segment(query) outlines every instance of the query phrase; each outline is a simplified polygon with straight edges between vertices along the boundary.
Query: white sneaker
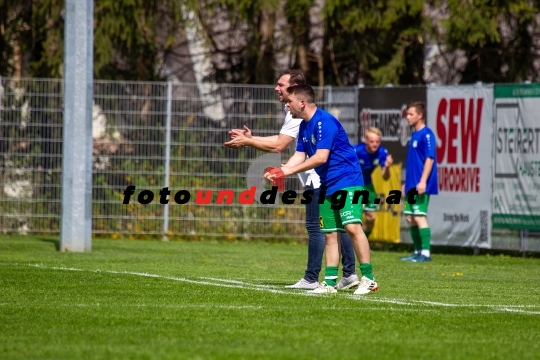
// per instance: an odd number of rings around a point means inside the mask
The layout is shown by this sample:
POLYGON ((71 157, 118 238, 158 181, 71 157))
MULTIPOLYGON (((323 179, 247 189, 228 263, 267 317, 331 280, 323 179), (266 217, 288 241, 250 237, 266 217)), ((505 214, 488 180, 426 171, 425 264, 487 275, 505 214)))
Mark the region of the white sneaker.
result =
POLYGON ((315 289, 320 285, 318 284, 320 283, 316 282, 311 283, 306 280, 303 277, 301 280, 296 283, 292 285, 285 286, 286 288, 293 289, 306 289, 310 290, 315 289))
POLYGON ((318 293, 316 294, 325 293, 337 293, 337 290, 332 286, 327 285, 323 280, 322 284, 321 282, 316 289, 309 291, 309 293, 318 293))
POLYGON ((371 292, 374 292, 378 290, 378 285, 376 281, 368 279, 367 277, 363 276, 361 279, 360 283, 357 290, 354 293, 354 295, 360 295, 367 294, 371 292))
POLYGON ((338 290, 343 290, 348 289, 357 285, 360 283, 360 280, 356 274, 353 274, 347 277, 342 277, 338 284, 334 287, 338 290))

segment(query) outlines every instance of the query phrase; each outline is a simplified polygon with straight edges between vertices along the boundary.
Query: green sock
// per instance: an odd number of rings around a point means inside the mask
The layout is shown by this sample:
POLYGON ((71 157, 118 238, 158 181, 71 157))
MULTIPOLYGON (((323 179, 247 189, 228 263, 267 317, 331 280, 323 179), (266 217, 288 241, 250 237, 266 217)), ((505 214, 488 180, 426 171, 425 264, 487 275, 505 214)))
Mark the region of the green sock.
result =
POLYGON ((430 250, 431 232, 429 227, 425 228, 419 229, 419 233, 421 240, 421 249, 424 250, 430 250))
POLYGON ((364 263, 359 265, 360 271, 362 276, 364 276, 371 280, 373 280, 372 268, 372 264, 371 262, 369 263, 364 263))
POLYGON ((327 266, 325 270, 325 283, 329 286, 335 286, 337 282, 338 272, 338 266, 327 266))
POLYGON ((367 238, 369 238, 369 237, 372 232, 371 230, 365 230, 364 232, 367 238))
POLYGON ((422 242, 418 226, 411 226, 409 230, 413 241, 414 252, 420 252, 422 248, 422 242))

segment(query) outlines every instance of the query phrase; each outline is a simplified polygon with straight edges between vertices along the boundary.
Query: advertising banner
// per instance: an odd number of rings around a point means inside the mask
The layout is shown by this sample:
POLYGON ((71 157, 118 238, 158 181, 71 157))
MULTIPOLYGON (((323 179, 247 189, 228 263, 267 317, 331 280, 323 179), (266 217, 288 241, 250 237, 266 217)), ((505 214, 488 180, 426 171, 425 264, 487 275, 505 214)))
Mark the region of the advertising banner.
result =
POLYGON ((428 222, 431 229, 432 244, 445 245, 475 246, 485 248, 491 248, 490 230, 491 226, 492 168, 493 90, 493 86, 456 86, 429 87, 427 93, 427 124, 435 133, 437 140, 437 150, 439 193, 430 198, 428 213, 428 222))
MULTIPOLYGON (((419 101, 426 102, 426 88, 422 86, 410 87, 360 88, 358 92, 358 105, 359 117, 358 138, 360 143, 365 140, 365 132, 368 127, 374 126, 382 130, 382 144, 393 157, 392 175, 391 180, 384 182, 374 174, 374 185, 379 194, 383 193, 388 194, 387 190, 401 190, 401 183, 394 182, 398 178, 400 182, 405 179, 405 172, 407 149, 412 131, 406 119, 406 107, 410 102, 419 101), (400 171, 399 177, 394 171, 400 171)), ((377 214, 377 219, 370 240, 378 241, 401 242, 401 208, 396 205, 386 205, 381 197, 381 209, 377 214)), ((409 229, 403 229, 407 234, 409 229)))
POLYGON ((405 164, 408 143, 410 139, 411 129, 406 120, 406 107, 409 102, 418 101, 426 102, 426 87, 399 87, 393 88, 389 87, 387 88, 359 88, 359 119, 360 123, 358 136, 359 142, 364 141, 365 130, 370 126, 374 126, 380 129, 383 133, 382 140, 382 144, 392 155, 395 164, 400 163, 405 164))
POLYGON ((377 167, 372 174, 373 185, 380 199, 380 204, 379 209, 376 213, 376 217, 375 224, 369 239, 370 241, 396 243, 400 243, 400 226, 401 208, 400 204, 387 204, 386 200, 391 190, 401 190, 401 164, 389 166, 390 174, 389 180, 384 180, 382 176, 381 168, 377 167))
POLYGON ((495 147, 493 177, 493 228, 506 228, 536 230, 540 230, 540 122, 539 118, 540 100, 540 84, 531 85, 503 85, 495 87, 495 118, 494 141, 495 147))

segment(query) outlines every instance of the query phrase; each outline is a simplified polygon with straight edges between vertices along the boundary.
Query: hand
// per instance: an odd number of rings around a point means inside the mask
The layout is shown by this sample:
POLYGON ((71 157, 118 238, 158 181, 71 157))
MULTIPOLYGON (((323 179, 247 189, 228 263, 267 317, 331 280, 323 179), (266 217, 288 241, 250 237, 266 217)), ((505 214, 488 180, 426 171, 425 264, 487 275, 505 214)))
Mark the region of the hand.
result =
POLYGON ((426 182, 424 181, 420 181, 417 185, 416 187, 419 195, 424 194, 426 190, 426 182))
POLYGON ((275 181, 280 179, 283 178, 289 174, 285 174, 290 172, 290 170, 286 170, 286 168, 270 167, 265 169, 264 177, 268 179, 269 180, 276 182, 275 181))
POLYGON ((241 130, 237 131, 235 130, 230 131, 233 132, 234 136, 231 135, 231 140, 227 142, 223 143, 227 148, 238 149, 243 147, 247 145, 247 137, 244 136, 242 131, 241 130))
POLYGON ((244 124, 244 129, 231 129, 228 133, 232 140, 238 136, 238 134, 242 134, 244 136, 248 138, 251 138, 252 136, 251 130, 246 126, 244 124))
POLYGON ((393 159, 391 154, 388 154, 385 163, 385 167, 390 167, 393 163, 393 159))
POLYGON ((252 134, 250 129, 246 126, 244 124, 244 136, 248 138, 252 138, 252 134))
POLYGON ((284 167, 280 168, 274 167, 270 167, 264 170, 267 172, 265 172, 264 177, 268 179, 269 180, 274 180, 274 181, 279 179, 293 174, 293 173, 290 167, 284 167))
POLYGON ((272 167, 265 169, 264 178, 273 181, 278 177, 279 173, 280 172, 276 171, 280 169, 275 167, 272 167))
POLYGON ((265 169, 264 178, 265 178, 271 181, 273 186, 277 186, 279 192, 284 192, 285 176, 286 176, 281 168, 275 167, 270 167, 265 169))

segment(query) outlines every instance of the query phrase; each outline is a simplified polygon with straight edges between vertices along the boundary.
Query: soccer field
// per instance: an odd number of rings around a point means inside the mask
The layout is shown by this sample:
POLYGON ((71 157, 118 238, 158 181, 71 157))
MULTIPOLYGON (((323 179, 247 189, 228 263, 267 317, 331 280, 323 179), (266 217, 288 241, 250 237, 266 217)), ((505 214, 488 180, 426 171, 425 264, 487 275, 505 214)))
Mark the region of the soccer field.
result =
POLYGON ((284 285, 297 281, 303 274, 307 256, 307 246, 278 243, 173 242, 94 239, 92 253, 60 253, 55 250, 56 237, 1 237, 0 245, 0 359, 403 359, 540 359, 540 259, 500 256, 470 256, 434 254, 432 263, 406 263, 399 260, 404 253, 376 251, 372 253, 375 277, 380 287, 379 291, 365 296, 353 296, 354 288, 336 294, 308 295, 306 291, 285 289, 284 285))

